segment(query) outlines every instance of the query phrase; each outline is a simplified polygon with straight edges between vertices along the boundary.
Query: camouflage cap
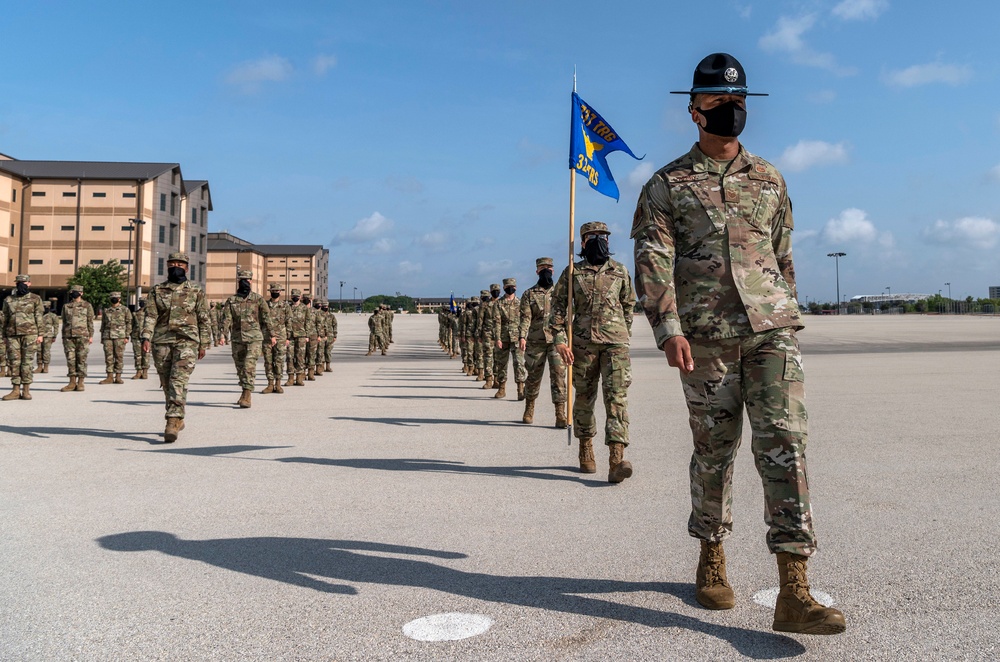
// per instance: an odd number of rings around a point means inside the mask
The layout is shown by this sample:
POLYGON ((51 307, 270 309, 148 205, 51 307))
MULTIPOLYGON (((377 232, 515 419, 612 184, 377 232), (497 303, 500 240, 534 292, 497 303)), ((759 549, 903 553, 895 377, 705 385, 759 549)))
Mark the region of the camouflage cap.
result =
POLYGON ((490 292, 491 291, 483 289, 485 290, 481 290, 480 296, 483 297, 488 297, 490 296, 490 292))
POLYGON ((325 309, 330 307, 331 303, 330 301, 324 301, 322 302, 321 303, 321 307, 325 309))
POLYGON ((73 285, 70 289, 71 292, 78 292, 82 294, 84 291, 84 289, 82 285, 73 285))
POLYGON ((278 291, 284 291, 284 286, 279 283, 272 283, 269 287, 269 291, 273 292, 278 291))
POLYGON ((237 279, 253 279, 253 273, 251 270, 243 269, 239 269, 237 272, 237 279))
POLYGON ((301 296, 302 293, 300 289, 294 287, 291 291, 291 296, 301 296))
POLYGON ((51 301, 44 301, 43 304, 43 308, 46 310, 51 309, 52 305, 51 301))
POLYGON ((478 303, 479 300, 475 297, 470 297, 467 303, 478 303))
POLYGON ((113 299, 118 298, 116 299, 121 299, 121 293, 119 292, 110 292, 109 294, 109 298, 113 299))
POLYGON ((20 274, 15 277, 15 282, 29 282, 31 279, 29 275, 25 274, 20 274))
POLYGON ((589 234, 601 234, 610 235, 611 233, 606 224, 602 222, 594 221, 583 224, 580 229, 580 234, 581 238, 586 236, 589 234))
POLYGON ((549 257, 541 257, 536 259, 536 269, 543 267, 553 267, 554 263, 553 258, 549 257))
POLYGON ((169 254, 167 262, 182 262, 189 265, 190 261, 187 254, 183 252, 175 252, 169 254))
POLYGON ((501 284, 495 283, 490 285, 490 290, 501 290, 502 288, 501 284))
POLYGON ((514 278, 507 278, 503 279, 503 284, 504 288, 511 286, 516 287, 516 279, 514 278))

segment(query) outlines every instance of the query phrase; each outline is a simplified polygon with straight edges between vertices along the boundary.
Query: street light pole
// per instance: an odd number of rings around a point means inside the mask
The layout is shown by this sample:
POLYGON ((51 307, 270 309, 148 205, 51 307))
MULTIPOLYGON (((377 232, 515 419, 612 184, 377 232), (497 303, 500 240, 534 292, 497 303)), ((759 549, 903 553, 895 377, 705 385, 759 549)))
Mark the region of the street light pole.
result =
POLYGON ((353 295, 353 299, 355 302, 356 307, 357 305, 357 286, 353 287, 354 292, 353 295))
MULTIPOLYGON (((131 278, 133 255, 133 231, 136 231, 135 235, 137 245, 139 236, 137 226, 141 226, 145 224, 144 220, 140 218, 129 218, 129 242, 127 278, 126 286, 127 302, 131 300, 131 294, 127 291, 132 287, 131 278)), ((137 306, 139 297, 138 284, 137 281, 134 288, 136 297, 135 304, 137 306)), ((135 258, 139 260, 139 254, 140 250, 138 245, 135 246, 135 258)), ((138 281, 139 272, 137 268, 136 273, 138 281)))
POLYGON ((341 280, 339 281, 340 285, 340 295, 339 308, 341 313, 343 313, 343 305, 342 301, 343 297, 343 286, 345 285, 345 281, 341 280))
POLYGON ((848 255, 844 252, 828 253, 828 257, 835 257, 836 273, 836 287, 838 307, 838 315, 842 314, 842 309, 840 292, 839 277, 839 258, 848 255))

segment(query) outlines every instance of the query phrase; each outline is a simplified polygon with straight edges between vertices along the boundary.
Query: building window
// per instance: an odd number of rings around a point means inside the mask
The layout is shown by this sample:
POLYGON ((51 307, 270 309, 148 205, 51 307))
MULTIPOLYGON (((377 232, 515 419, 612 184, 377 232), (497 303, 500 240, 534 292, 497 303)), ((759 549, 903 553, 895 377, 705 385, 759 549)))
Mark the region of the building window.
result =
POLYGON ((200 253, 205 253, 205 241, 206 237, 205 235, 201 235, 200 240, 200 253))
POLYGON ((178 197, 176 193, 171 193, 170 204, 170 215, 175 217, 176 213, 176 207, 177 197, 178 197))
POLYGON ((158 229, 158 242, 162 244, 163 243, 165 243, 165 233, 166 229, 165 226, 160 226, 158 229))
POLYGON ((121 230, 126 231, 130 231, 132 228, 132 226, 128 225, 124 225, 126 226, 121 226, 121 230))
POLYGON ((44 262, 40 259, 29 259, 29 265, 40 265, 44 262))
POLYGON ((92 226, 92 231, 105 231, 105 226, 101 225, 101 226, 94 225, 96 226, 92 226))
POLYGON ((40 231, 44 230, 44 226, 42 225, 31 225, 30 228, 31 231, 40 231))
POLYGON ((104 260, 102 259, 94 259, 90 260, 90 265, 100 265, 104 264, 104 260))
POLYGON ((16 189, 12 189, 12 202, 16 203, 17 201, 17 191, 16 189))
POLYGON ((191 239, 191 252, 193 253, 197 252, 197 237, 192 236, 191 239))
POLYGON ((124 259, 126 260, 120 260, 120 264, 127 266, 132 264, 132 260, 128 259, 124 259))
POLYGON ((98 198, 106 198, 106 192, 93 192, 91 197, 98 198))
POLYGON ((160 211, 166 211, 166 195, 165 193, 161 193, 160 198, 160 211))
POLYGON ((164 258, 158 258, 158 266, 157 273, 159 276, 163 276, 164 272, 164 258))
POLYGON ((191 222, 196 225, 198 221, 197 220, 197 209, 192 209, 192 215, 191 222))
POLYGON ((65 225, 61 226, 61 231, 73 231, 75 230, 75 226, 73 225, 65 225))
POLYGON ((71 265, 73 264, 73 260, 71 259, 61 259, 59 262, 60 265, 71 265))
POLYGON ((201 222, 202 226, 206 226, 207 213, 207 209, 203 207, 202 209, 201 207, 201 222))
POLYGON ((70 198, 75 198, 76 196, 76 192, 63 192, 61 197, 70 198))
POLYGON ((136 193, 134 192, 123 192, 122 197, 125 198, 136 198, 136 193))
POLYGON ((190 279, 193 280, 197 280, 196 271, 196 265, 191 264, 190 269, 190 279))
POLYGON ((45 191, 32 191, 32 197, 43 197, 47 196, 45 191))
POLYGON ((174 246, 176 242, 176 234, 177 224, 170 224, 169 241, 169 246, 174 246))

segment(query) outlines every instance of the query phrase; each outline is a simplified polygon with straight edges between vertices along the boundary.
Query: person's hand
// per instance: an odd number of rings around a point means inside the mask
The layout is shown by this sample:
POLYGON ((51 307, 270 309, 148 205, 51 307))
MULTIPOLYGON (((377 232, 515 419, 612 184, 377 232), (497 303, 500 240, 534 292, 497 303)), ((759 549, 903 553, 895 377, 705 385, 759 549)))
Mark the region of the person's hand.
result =
POLYGON ((526 350, 526 339, 522 338, 518 340, 518 344, 519 348, 522 352, 526 350))
POLYGON ((566 365, 573 365, 574 360, 574 356, 572 350, 565 344, 557 344, 555 347, 560 356, 566 365))
POLYGON ((663 350, 670 366, 678 368, 682 374, 690 374, 694 369, 694 362, 692 358, 689 342, 684 336, 675 336, 668 339, 663 346, 663 350))
POLYGON ((226 345, 226 341, 225 338, 223 338, 219 340, 219 345, 226 345))
POLYGON ((38 336, 35 342, 37 343, 35 344, 41 344, 43 341, 43 336, 38 336))
POLYGON ((199 348, 198 356, 198 360, 200 360, 204 358, 206 354, 206 350, 204 346, 199 348))
POLYGON ((129 340, 130 339, 126 337, 125 340, 125 344, 128 344, 129 340))
POLYGON ((277 343, 277 338, 275 337, 271 337, 270 340, 270 344, 272 347, 276 345, 277 343))
POLYGON ((497 340, 495 344, 497 349, 503 349, 503 345, 502 341, 498 340, 497 340))
POLYGON ((290 342, 287 338, 285 341, 285 345, 287 348, 290 344, 290 342))
POLYGON ((92 344, 93 342, 93 337, 90 337, 88 340, 88 344, 92 344))
POLYGON ((148 340, 143 340, 141 345, 143 353, 149 353, 150 351, 150 341, 148 340))

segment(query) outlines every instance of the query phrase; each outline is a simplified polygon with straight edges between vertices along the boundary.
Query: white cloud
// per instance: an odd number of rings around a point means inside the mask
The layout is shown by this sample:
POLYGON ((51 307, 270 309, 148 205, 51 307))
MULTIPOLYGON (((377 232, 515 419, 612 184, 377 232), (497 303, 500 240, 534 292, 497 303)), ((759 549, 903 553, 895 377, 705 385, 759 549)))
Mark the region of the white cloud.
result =
POLYGON ((991 249, 1000 243, 1000 223, 984 217, 965 217, 952 221, 938 220, 924 232, 925 238, 936 243, 944 243, 979 249, 991 249))
POLYGON ((354 226, 349 230, 337 233, 332 243, 336 244, 349 243, 362 243, 375 240, 392 230, 393 222, 376 211, 371 215, 356 222, 354 226))
POLYGON ((965 83, 972 78, 972 69, 967 66, 952 65, 936 62, 922 65, 915 65, 899 70, 890 71, 883 75, 883 81, 892 86, 901 87, 911 87, 929 84, 942 83, 955 86, 965 83))
POLYGON ((321 54, 316 56, 313 61, 313 71, 318 76, 322 76, 326 74, 328 70, 337 65, 337 56, 321 54))
POLYGON ((655 171, 655 168, 652 162, 644 162, 636 166, 629 175, 627 180, 629 185, 635 188, 641 188, 652 176, 655 171))
POLYGON ((275 55, 269 55, 256 60, 244 62, 234 67, 226 77, 228 83, 239 87, 246 92, 256 92, 262 83, 269 82, 280 82, 287 79, 293 72, 293 66, 286 58, 275 55))
POLYGON ((422 264, 405 260, 398 263, 398 271, 401 276, 413 275, 422 272, 423 268, 422 264))
POLYGON ((874 19, 887 10, 889 6, 888 0, 843 0, 832 9, 832 14, 844 20, 863 20, 874 19))
POLYGON ((451 238, 448 233, 441 231, 432 231, 424 234, 417 239, 417 243, 427 249, 433 252, 442 252, 448 249, 451 243, 451 238))
POLYGON ((366 249, 358 252, 377 255, 391 253, 395 246, 395 242, 389 238, 384 237, 376 240, 366 249))
POLYGON ((846 163, 848 159, 847 150, 843 143, 834 144, 822 141, 806 140, 801 140, 796 144, 786 148, 778 160, 779 165, 786 170, 794 172, 802 171, 815 166, 819 166, 846 163))
POLYGON ((786 53, 790 55, 793 62, 797 64, 819 68, 827 70, 839 76, 853 75, 857 71, 852 68, 840 66, 833 55, 829 53, 818 52, 809 47, 803 38, 804 33, 811 29, 816 23, 816 17, 813 13, 797 17, 780 17, 774 29, 760 38, 758 44, 764 51, 776 53, 786 53))
POLYGON ((893 244, 893 238, 891 233, 880 233, 874 224, 867 218, 867 214, 862 209, 850 208, 843 210, 839 216, 828 220, 822 232, 822 238, 827 243, 846 247, 851 244, 859 244, 863 246, 877 244, 885 248, 891 248, 893 244))
POLYGON ((502 278, 501 274, 509 271, 513 264, 511 260, 506 259, 488 262, 486 261, 479 261, 475 272, 479 276, 502 278))

